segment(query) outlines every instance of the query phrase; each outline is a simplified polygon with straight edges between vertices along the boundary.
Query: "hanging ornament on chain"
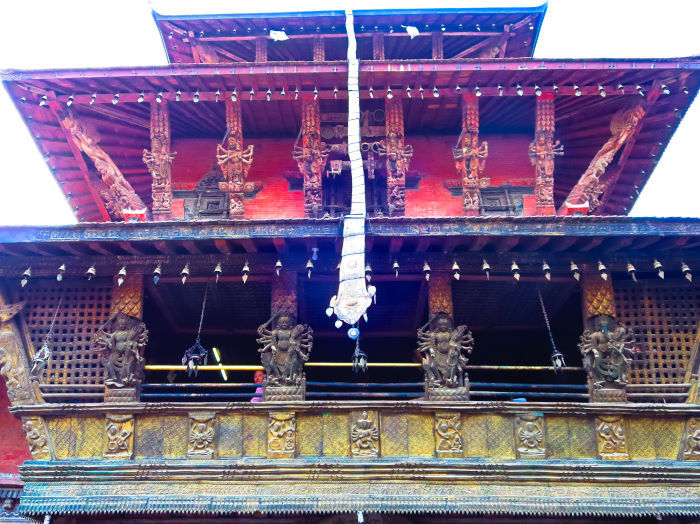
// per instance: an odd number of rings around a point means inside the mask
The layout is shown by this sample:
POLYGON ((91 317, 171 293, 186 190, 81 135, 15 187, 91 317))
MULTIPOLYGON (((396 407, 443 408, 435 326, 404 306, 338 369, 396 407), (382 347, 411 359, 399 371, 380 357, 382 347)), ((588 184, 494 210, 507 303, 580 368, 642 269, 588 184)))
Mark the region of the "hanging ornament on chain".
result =
POLYGON ((202 327, 206 305, 208 290, 208 284, 205 289, 198 329, 194 345, 187 349, 182 360, 182 365, 186 365, 187 369, 188 377, 197 376, 198 367, 201 365, 206 365, 207 363, 208 352, 202 345, 200 340, 202 327))
POLYGON ((49 345, 51 341, 53 331, 64 296, 65 290, 60 297, 52 320, 42 346, 34 355, 32 362, 32 366, 30 370, 30 374, 32 381, 40 381, 44 374, 52 355, 52 352, 49 345))
POLYGON ((553 350, 551 355, 551 359, 554 371, 556 373, 561 370, 566 366, 563 355, 557 348, 553 336, 549 320, 540 290, 538 289, 538 296, 546 326, 548 334, 553 350))

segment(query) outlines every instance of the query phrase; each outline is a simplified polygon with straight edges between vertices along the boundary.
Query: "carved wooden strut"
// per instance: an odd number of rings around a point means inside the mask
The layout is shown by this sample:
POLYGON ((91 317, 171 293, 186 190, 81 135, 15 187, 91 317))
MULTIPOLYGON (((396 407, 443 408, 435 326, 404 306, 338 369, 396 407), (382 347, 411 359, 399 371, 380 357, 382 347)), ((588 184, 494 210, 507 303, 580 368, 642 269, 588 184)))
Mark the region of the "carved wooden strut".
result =
POLYGON ((245 210, 244 203, 244 181, 247 176, 253 160, 254 146, 250 145, 245 149, 243 144, 242 119, 240 103, 226 100, 226 116, 227 132, 226 147, 218 144, 217 151, 217 162, 227 180, 219 184, 220 189, 229 193, 229 218, 243 218, 245 210))
POLYGON ((465 215, 478 216, 480 211, 479 190, 479 176, 483 172, 488 154, 488 145, 486 141, 479 145, 479 110, 477 97, 465 95, 462 101, 462 132, 457 145, 452 149, 456 168, 461 177, 463 198, 463 210, 465 215))
POLYGON ((535 186, 536 214, 541 215, 551 215, 555 214, 553 194, 554 178, 554 158, 564 154, 563 147, 560 142, 554 140, 555 123, 554 100, 552 95, 541 95, 536 101, 536 122, 535 137, 529 148, 529 155, 536 174, 535 186))
POLYGON ((69 132, 71 138, 78 148, 92 160, 103 181, 106 185, 106 191, 101 193, 106 202, 106 206, 111 215, 116 218, 124 218, 124 211, 128 210, 135 211, 142 211, 146 209, 146 205, 137 194, 108 154, 98 145, 100 139, 94 134, 90 133, 86 127, 69 110, 63 116, 62 123, 69 132))
POLYGON ((412 145, 404 145, 404 124, 403 105, 400 97, 395 96, 386 99, 386 138, 379 143, 378 150, 379 154, 386 157, 387 180, 387 202, 390 216, 403 216, 405 212, 405 186, 406 176, 413 153, 412 145))
POLYGON ((302 112, 301 145, 295 144, 293 152, 293 158, 297 162, 299 170, 303 178, 304 200, 305 216, 318 217, 322 210, 322 176, 325 169, 329 148, 326 143, 321 141, 320 102, 312 97, 302 99, 302 112))
POLYGON ((143 151, 143 161, 148 167, 152 177, 152 218, 156 221, 172 219, 172 200, 171 165, 176 153, 171 153, 169 113, 167 103, 164 99, 161 103, 151 103, 150 114, 150 127, 151 149, 143 151))
POLYGON ((600 203, 600 198, 607 188, 609 181, 605 176, 606 170, 617 152, 633 135, 637 126, 646 113, 645 107, 638 105, 630 109, 618 111, 613 117, 610 126, 611 136, 597 153, 582 176, 571 191, 565 202, 565 207, 579 207, 588 205, 588 212, 595 211, 600 203))

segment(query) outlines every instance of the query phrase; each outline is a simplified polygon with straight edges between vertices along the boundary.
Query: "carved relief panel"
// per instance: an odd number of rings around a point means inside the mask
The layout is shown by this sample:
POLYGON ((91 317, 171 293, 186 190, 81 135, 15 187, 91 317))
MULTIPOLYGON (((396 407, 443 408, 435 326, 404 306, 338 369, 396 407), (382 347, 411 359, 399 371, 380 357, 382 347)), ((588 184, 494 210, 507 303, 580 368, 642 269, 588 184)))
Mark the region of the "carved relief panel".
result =
POLYGON ((354 458, 379 458, 379 439, 378 414, 374 411, 363 411, 353 416, 350 434, 350 444, 351 456, 354 458))
POLYGON ((105 459, 131 459, 133 454, 134 418, 132 414, 106 414, 106 431, 107 443, 106 450, 103 455, 105 459))
POLYGON ((268 420, 267 445, 267 454, 268 458, 294 458, 296 454, 296 417, 294 412, 270 412, 268 420))
POLYGON ((189 413, 188 453, 187 454, 189 458, 194 458, 209 459, 214 457, 216 445, 215 441, 216 437, 216 414, 212 412, 203 412, 199 413, 189 413))
POLYGON ((29 446, 30 452, 34 460, 51 460, 51 450, 47 432, 42 419, 39 417, 23 417, 22 420, 26 440, 29 446))
POLYGON ((625 421, 622 417, 616 416, 598 417, 595 420, 595 426, 597 439, 598 455, 600 459, 617 460, 625 460, 629 459, 628 447, 626 434, 625 421))
POLYGON ((692 418, 686 422, 681 445, 681 451, 679 459, 686 461, 700 461, 700 419, 692 418))
POLYGON ((546 453, 545 448, 545 432, 544 419, 541 414, 521 414, 515 416, 514 423, 514 433, 516 445, 516 455, 518 459, 529 458, 545 458, 546 453))
POLYGON ((455 458, 463 456, 463 439, 461 433, 462 426, 461 421, 461 417, 459 413, 443 412, 436 412, 434 422, 435 450, 437 458, 455 458))

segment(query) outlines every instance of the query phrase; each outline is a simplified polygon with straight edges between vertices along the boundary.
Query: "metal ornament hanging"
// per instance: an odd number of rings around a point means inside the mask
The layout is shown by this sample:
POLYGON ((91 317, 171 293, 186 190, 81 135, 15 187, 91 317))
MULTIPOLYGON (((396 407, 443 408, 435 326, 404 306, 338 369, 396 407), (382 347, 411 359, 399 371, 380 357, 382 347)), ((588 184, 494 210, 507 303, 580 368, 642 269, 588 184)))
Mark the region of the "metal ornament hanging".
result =
POLYGON ((542 312, 545 322, 548 334, 553 350, 551 356, 551 360, 554 372, 557 373, 566 366, 563 355, 557 348, 553 336, 549 320, 540 290, 538 288, 538 296, 542 312))
POLYGON ((186 365, 187 369, 188 377, 197 376, 198 368, 201 365, 207 365, 208 352, 202 345, 200 339, 208 292, 208 285, 205 290, 198 329, 194 345, 187 349, 182 359, 182 365, 186 365))
POLYGON ((60 297, 52 320, 42 346, 34 355, 32 361, 32 366, 30 370, 30 376, 39 380, 44 374, 52 355, 52 352, 49 345, 51 341, 53 331, 64 296, 65 290, 60 297))

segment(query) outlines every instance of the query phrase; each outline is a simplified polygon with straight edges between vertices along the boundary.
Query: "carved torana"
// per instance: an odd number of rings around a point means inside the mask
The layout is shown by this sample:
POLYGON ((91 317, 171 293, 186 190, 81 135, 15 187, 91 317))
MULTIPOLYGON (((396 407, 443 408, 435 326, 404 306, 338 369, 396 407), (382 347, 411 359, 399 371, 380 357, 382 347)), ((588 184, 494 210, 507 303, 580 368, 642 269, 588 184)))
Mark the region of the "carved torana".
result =
POLYGON ((555 157, 564 155, 564 149, 560 142, 554 140, 555 122, 555 109, 553 95, 542 95, 537 98, 536 107, 535 137, 529 148, 529 155, 536 174, 535 187, 536 211, 538 215, 550 215, 555 213, 553 196, 555 157))
POLYGON ((172 202, 171 165, 176 153, 171 153, 171 142, 168 103, 164 100, 160 103, 152 102, 150 108, 150 127, 151 149, 143 151, 143 161, 148 167, 152 177, 152 220, 170 220, 172 216, 172 202))
POLYGON ((102 363, 105 369, 105 401, 111 401, 110 395, 119 400, 137 400, 140 385, 143 379, 145 362, 143 352, 148 340, 148 332, 144 323, 137 318, 122 313, 118 313, 107 321, 94 335, 91 345, 91 349, 100 353, 102 357, 102 363))
POLYGON ((463 452, 463 440, 460 432, 462 427, 461 416, 459 413, 444 413, 436 412, 434 423, 435 449, 437 458, 444 457, 461 457, 463 452))
POLYGON ((253 160, 254 146, 244 147, 243 140, 241 107, 239 102, 234 102, 226 99, 226 123, 227 127, 226 148, 221 144, 217 146, 217 162, 227 181, 219 183, 219 188, 229 193, 229 218, 243 218, 245 213, 244 200, 244 183, 253 160))
POLYGON ((624 460, 629 459, 628 447, 626 437, 625 422, 622 417, 609 416, 611 417, 599 417, 595 419, 595 423, 599 458, 603 459, 624 460))
POLYGON ((588 205, 591 212, 596 210, 600 203, 600 198, 607 188, 609 181, 605 176, 606 170, 617 152, 632 137, 639 122, 646 115, 646 110, 640 104, 632 108, 618 111, 613 117, 610 126, 611 136, 596 154, 586 170, 572 190, 566 200, 566 206, 577 207, 588 205))
POLYGON ((22 420, 26 440, 29 446, 30 452, 34 460, 50 460, 52 457, 48 436, 41 417, 23 417, 22 420))
POLYGON ((456 168, 461 178, 463 201, 463 210, 465 215, 474 216, 479 215, 480 211, 479 178, 485 167, 485 162, 488 155, 488 142, 479 143, 479 106, 477 97, 465 95, 462 100, 462 131, 458 143, 453 149, 453 156, 456 168))
POLYGON ((682 450, 680 455, 680 459, 686 461, 700 461, 700 419, 696 418, 691 418, 686 422, 682 442, 682 450))
POLYGON ((443 312, 435 316, 424 326, 418 330, 418 351, 423 357, 422 367, 424 371, 426 400, 467 400, 469 395, 469 386, 466 368, 468 361, 468 355, 472 352, 474 343, 471 333, 466 326, 461 325, 454 328, 452 317, 443 312))
POLYGON ((124 219, 124 211, 146 211, 146 206, 111 158, 99 145, 99 138, 96 133, 92 132, 76 118, 69 109, 64 116, 62 122, 70 134, 70 138, 80 150, 92 160, 106 187, 106 206, 111 215, 115 218, 124 219))
POLYGON ((305 396, 305 376, 303 368, 304 362, 308 361, 313 344, 313 331, 308 325, 296 324, 295 317, 287 313, 278 313, 258 328, 259 337, 257 341, 260 346, 261 360, 266 375, 263 387, 263 400, 303 400, 305 396))
POLYGON ((294 412, 270 412, 268 422, 267 454, 269 458, 279 457, 282 458, 294 458, 296 454, 296 417, 294 412))
POLYGON ((517 458, 545 458, 545 441, 544 420, 541 415, 531 414, 521 414, 515 416, 514 429, 516 446, 517 458))
POLYGON ((108 413, 106 416, 106 434, 107 442, 104 454, 104 459, 131 459, 133 454, 134 422, 134 417, 130 414, 116 414, 108 413))
POLYGON ((371 414, 364 410, 357 419, 353 421, 350 434, 351 448, 351 456, 359 458, 377 458, 379 455, 379 429, 376 422, 377 416, 375 412, 371 414))
POLYGON ((216 414, 212 412, 204 412, 200 413, 189 413, 188 457, 195 458, 209 459, 214 457, 214 453, 216 448, 215 441, 216 430, 215 426, 216 420, 216 414))
POLYGON ((304 206, 306 216, 317 217, 322 213, 322 179, 330 149, 326 143, 321 141, 321 130, 320 107, 318 99, 311 97, 304 97, 302 104, 301 144, 295 143, 293 151, 293 159, 297 162, 299 170, 303 178, 304 206))
POLYGON ((390 216, 403 216, 405 212, 405 194, 406 176, 413 153, 413 146, 404 144, 404 119, 402 98, 394 94, 393 98, 386 98, 386 138, 380 141, 377 149, 379 154, 386 157, 387 185, 387 203, 390 216))

